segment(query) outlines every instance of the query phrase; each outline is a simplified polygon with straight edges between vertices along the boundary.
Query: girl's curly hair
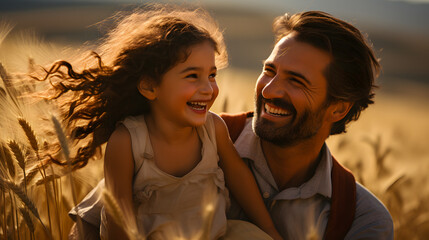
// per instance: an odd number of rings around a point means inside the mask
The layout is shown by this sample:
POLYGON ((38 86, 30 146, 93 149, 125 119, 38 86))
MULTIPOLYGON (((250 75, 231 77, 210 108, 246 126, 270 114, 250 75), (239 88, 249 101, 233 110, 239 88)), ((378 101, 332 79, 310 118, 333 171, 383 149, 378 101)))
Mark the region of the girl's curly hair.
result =
POLYGON ((114 130, 118 122, 128 116, 134 116, 149 113, 149 100, 142 96, 137 89, 137 84, 143 79, 151 82, 156 85, 160 83, 162 76, 179 62, 185 61, 189 54, 189 47, 207 41, 212 43, 217 53, 216 62, 219 68, 226 66, 227 56, 222 34, 214 21, 207 12, 201 9, 192 10, 180 9, 176 6, 166 6, 152 5, 150 9, 138 10, 127 16, 120 14, 115 28, 108 34, 100 48, 101 55, 92 52, 96 65, 77 72, 72 64, 66 61, 57 61, 47 70, 43 80, 48 79, 55 90, 55 95, 49 98, 60 100, 66 105, 62 113, 68 127, 72 132, 72 138, 78 141, 85 140, 83 146, 79 147, 72 161, 73 168, 77 169, 86 165, 89 159, 93 157, 102 144, 106 142, 114 130))

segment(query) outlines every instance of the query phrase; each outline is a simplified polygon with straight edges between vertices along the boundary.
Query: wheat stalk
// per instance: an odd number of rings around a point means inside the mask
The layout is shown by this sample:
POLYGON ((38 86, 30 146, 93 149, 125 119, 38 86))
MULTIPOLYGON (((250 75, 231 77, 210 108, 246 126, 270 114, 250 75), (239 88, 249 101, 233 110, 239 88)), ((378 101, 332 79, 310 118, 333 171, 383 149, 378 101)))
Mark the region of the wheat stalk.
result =
POLYGON ((103 189, 102 196, 103 202, 107 212, 112 217, 116 224, 120 226, 124 226, 124 229, 129 239, 135 240, 136 239, 145 239, 144 237, 140 235, 134 225, 130 226, 131 225, 126 223, 129 223, 125 221, 125 217, 119 205, 114 197, 107 189, 103 189))
POLYGON ((10 149, 11 149, 18 163, 18 164, 23 172, 24 180, 24 188, 27 193, 26 177, 26 173, 25 164, 26 166, 25 158, 17 142, 13 140, 10 140, 8 144, 10 149))
POLYGON ((13 159, 11 154, 8 148, 1 144, 3 159, 5 160, 6 164, 7 167, 11 177, 13 178, 15 175, 15 167, 13 163, 13 159))
POLYGON ((8 95, 11 102, 16 106, 16 111, 17 109, 19 113, 22 114, 20 109, 16 95, 17 95, 14 89, 10 78, 6 70, 0 62, 0 76, 4 83, 5 89, 4 89, 7 94, 8 95))
POLYGON ((121 209, 120 209, 119 205, 113 196, 108 190, 104 189, 102 193, 103 201, 107 211, 113 218, 114 221, 120 226, 124 226, 125 221, 124 220, 125 218, 123 214, 121 209))
MULTIPOLYGON (((16 219, 15 218, 17 214, 14 213, 14 210, 16 213, 16 208, 14 208, 14 204, 16 207, 16 199, 9 191, 9 196, 10 206, 9 206, 11 210, 8 217, 7 222, 11 224, 11 228, 14 230, 16 230, 15 223, 16 223, 16 219)), ((12 233, 15 239, 15 234, 18 234, 17 230, 12 233)), ((17 227, 17 224, 16 225, 17 227)))
POLYGON ((61 148, 66 159, 69 164, 70 158, 70 151, 68 146, 67 139, 62 128, 60 123, 56 117, 54 116, 51 117, 53 124, 54 122, 54 128, 56 132, 57 136, 61 146, 61 148))
MULTIPOLYGON (((3 209, 2 208, 3 214, 3 220, 2 229, 4 234, 4 238, 7 239, 8 239, 7 232, 7 223, 6 204, 3 204, 3 209)), ((7 202, 6 201, 6 195, 4 186, 3 186, 0 181, 0 187, 2 199, 3 203, 7 202)))
POLYGON ((75 205, 77 202, 76 190, 73 183, 74 183, 71 164, 70 159, 70 151, 68 146, 68 142, 62 127, 61 126, 60 122, 58 120, 55 116, 52 116, 51 118, 54 125, 54 128, 58 138, 63 153, 68 165, 68 175, 70 179, 72 192, 72 194, 73 200, 75 205))
POLYGON ((0 46, 4 40, 13 28, 14 27, 9 24, 9 23, 2 21, 0 23, 0 46))
POLYGON ((224 112, 227 112, 228 110, 228 98, 224 98, 224 101, 222 105, 222 110, 220 111, 224 112))
POLYGON ((8 144, 9 147, 12 151, 18 163, 18 164, 23 171, 25 171, 25 167, 26 163, 25 162, 25 158, 17 142, 13 140, 10 140, 8 144))
POLYGON ((34 204, 19 186, 14 183, 9 181, 2 178, 0 178, 0 182, 3 186, 5 188, 12 190, 21 200, 26 206, 33 214, 36 218, 39 218, 40 217, 37 209, 34 204))
MULTIPOLYGON (((18 118, 18 121, 26 136, 31 146, 31 147, 35 152, 38 160, 41 165, 41 170, 39 166, 39 170, 41 174, 44 179, 47 176, 45 168, 45 165, 41 160, 39 153, 39 146, 37 140, 37 139, 31 126, 26 120, 22 118, 18 118)), ((46 204, 47 207, 49 224, 51 232, 51 237, 52 235, 52 225, 50 209, 49 198, 48 192, 49 188, 47 183, 45 183, 46 204)))
POLYGON ((5 85, 7 91, 7 88, 10 84, 10 79, 8 75, 6 70, 2 64, 0 62, 0 77, 3 81, 5 85))
POLYGON ((20 184, 20 186, 25 186, 29 184, 36 176, 40 171, 39 172, 39 167, 37 166, 32 168, 31 168, 28 172, 24 178, 20 184))
MULTIPOLYGON (((51 119, 54 125, 54 128, 60 143, 61 149, 66 160, 68 167, 68 175, 70 182, 72 194, 73 204, 76 205, 77 203, 77 196, 75 187, 71 163, 70 158, 70 152, 67 139, 62 127, 60 123, 56 117, 52 115, 51 119)), ((78 227, 79 229, 83 229, 83 227, 81 221, 78 221, 78 227)))
POLYGON ((38 211, 34 204, 31 200, 19 186, 12 182, 5 180, 2 178, 0 178, 0 184, 1 184, 6 188, 10 189, 17 196, 37 219, 38 219, 42 226, 45 232, 50 239, 52 239, 52 234, 50 234, 46 227, 43 223, 41 219, 38 211))
POLYGON ((31 146, 34 151, 38 154, 39 148, 37 140, 33 130, 30 125, 26 120, 22 118, 18 118, 18 121, 21 127, 24 131, 31 146))
POLYGON ((53 175, 49 175, 44 178, 43 178, 39 180, 34 184, 38 185, 42 185, 43 183, 43 185, 49 182, 51 182, 55 180, 56 179, 60 178, 62 176, 55 174, 51 174, 53 175))
POLYGON ((32 234, 34 234, 35 229, 34 224, 28 211, 24 208, 19 208, 21 214, 25 222, 32 234))

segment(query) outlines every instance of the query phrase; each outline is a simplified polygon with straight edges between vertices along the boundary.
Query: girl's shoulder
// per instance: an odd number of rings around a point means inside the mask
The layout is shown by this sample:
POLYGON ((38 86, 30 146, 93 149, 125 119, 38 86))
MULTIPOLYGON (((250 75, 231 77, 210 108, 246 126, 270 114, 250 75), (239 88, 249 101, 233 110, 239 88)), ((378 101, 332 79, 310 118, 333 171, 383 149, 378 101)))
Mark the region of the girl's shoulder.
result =
POLYGON ((139 116, 128 116, 123 120, 118 122, 113 132, 109 138, 107 143, 106 150, 108 148, 115 151, 124 152, 125 151, 129 152, 133 152, 136 150, 132 148, 134 148, 140 144, 140 138, 142 138, 142 135, 145 136, 147 132, 145 121, 143 115, 139 116))
POLYGON ((136 116, 128 116, 122 120, 123 121, 118 122, 117 126, 120 125, 125 125, 125 127, 129 129, 134 128, 143 127, 141 126, 146 126, 145 121, 144 115, 140 115, 136 116))
POLYGON ((104 158, 104 162, 105 174, 106 179, 117 179, 118 176, 124 173, 130 173, 132 175, 134 165, 132 149, 131 136, 125 126, 119 124, 114 131, 107 142, 104 158), (107 171, 110 174, 106 174, 107 171))
POLYGON ((218 140, 223 140, 230 137, 227 129, 227 127, 224 121, 220 116, 215 113, 211 112, 209 112, 209 117, 208 115, 207 121, 212 121, 213 126, 217 141, 218 140))
POLYGON ((122 124, 118 124, 113 132, 109 138, 106 147, 114 148, 114 149, 118 148, 121 149, 126 146, 131 146, 131 135, 128 129, 122 124))
POLYGON ((226 130, 226 125, 223 119, 217 114, 213 112, 209 112, 207 119, 207 122, 212 121, 212 123, 217 130, 215 131, 222 130, 224 127, 226 130))

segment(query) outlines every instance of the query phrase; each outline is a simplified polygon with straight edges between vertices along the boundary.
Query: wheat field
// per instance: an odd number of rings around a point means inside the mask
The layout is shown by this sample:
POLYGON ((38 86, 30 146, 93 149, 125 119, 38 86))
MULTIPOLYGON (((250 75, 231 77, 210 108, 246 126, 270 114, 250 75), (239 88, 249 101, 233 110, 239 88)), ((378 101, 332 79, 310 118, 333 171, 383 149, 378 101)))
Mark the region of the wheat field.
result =
MULTIPOLYGON (((103 160, 92 161, 82 169, 72 172, 68 166, 61 167, 52 163, 52 159, 57 159, 65 163, 75 147, 67 136, 68 131, 60 125, 57 102, 38 99, 33 94, 47 87, 46 83, 34 82, 28 74, 40 70, 39 65, 44 65, 67 53, 69 57, 74 53, 54 44, 41 42, 37 38, 29 37, 7 39, 12 26, 4 25, 0 27, 0 200, 0 239, 66 239, 72 223, 66 213, 91 190, 103 176, 103 160)), ((358 181, 371 190, 386 206, 393 216, 395 227, 395 235, 397 239, 427 239, 429 235, 429 195, 427 170, 429 166, 429 150, 427 140, 429 133, 427 86, 408 84, 406 92, 399 94, 380 89, 377 94, 375 104, 365 111, 357 122, 351 124, 347 133, 329 138, 328 145, 337 159, 353 171, 358 181)), ((220 94, 212 110, 216 112, 234 112, 252 110, 254 85, 259 73, 235 68, 229 68, 219 72, 219 82, 220 94)))

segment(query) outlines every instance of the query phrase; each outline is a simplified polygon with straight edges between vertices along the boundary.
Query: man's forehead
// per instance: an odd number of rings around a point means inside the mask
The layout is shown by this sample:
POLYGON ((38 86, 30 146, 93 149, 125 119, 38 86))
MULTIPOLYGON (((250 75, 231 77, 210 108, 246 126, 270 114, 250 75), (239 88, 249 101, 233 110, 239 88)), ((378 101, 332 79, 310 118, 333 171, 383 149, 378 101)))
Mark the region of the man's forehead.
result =
POLYGON ((297 40, 297 34, 293 32, 280 39, 275 46, 272 52, 268 58, 267 58, 266 62, 276 62, 281 63, 285 61, 292 64, 296 64, 301 63, 309 67, 314 67, 319 70, 325 69, 331 60, 331 56, 325 51, 315 47, 308 43, 297 40))

